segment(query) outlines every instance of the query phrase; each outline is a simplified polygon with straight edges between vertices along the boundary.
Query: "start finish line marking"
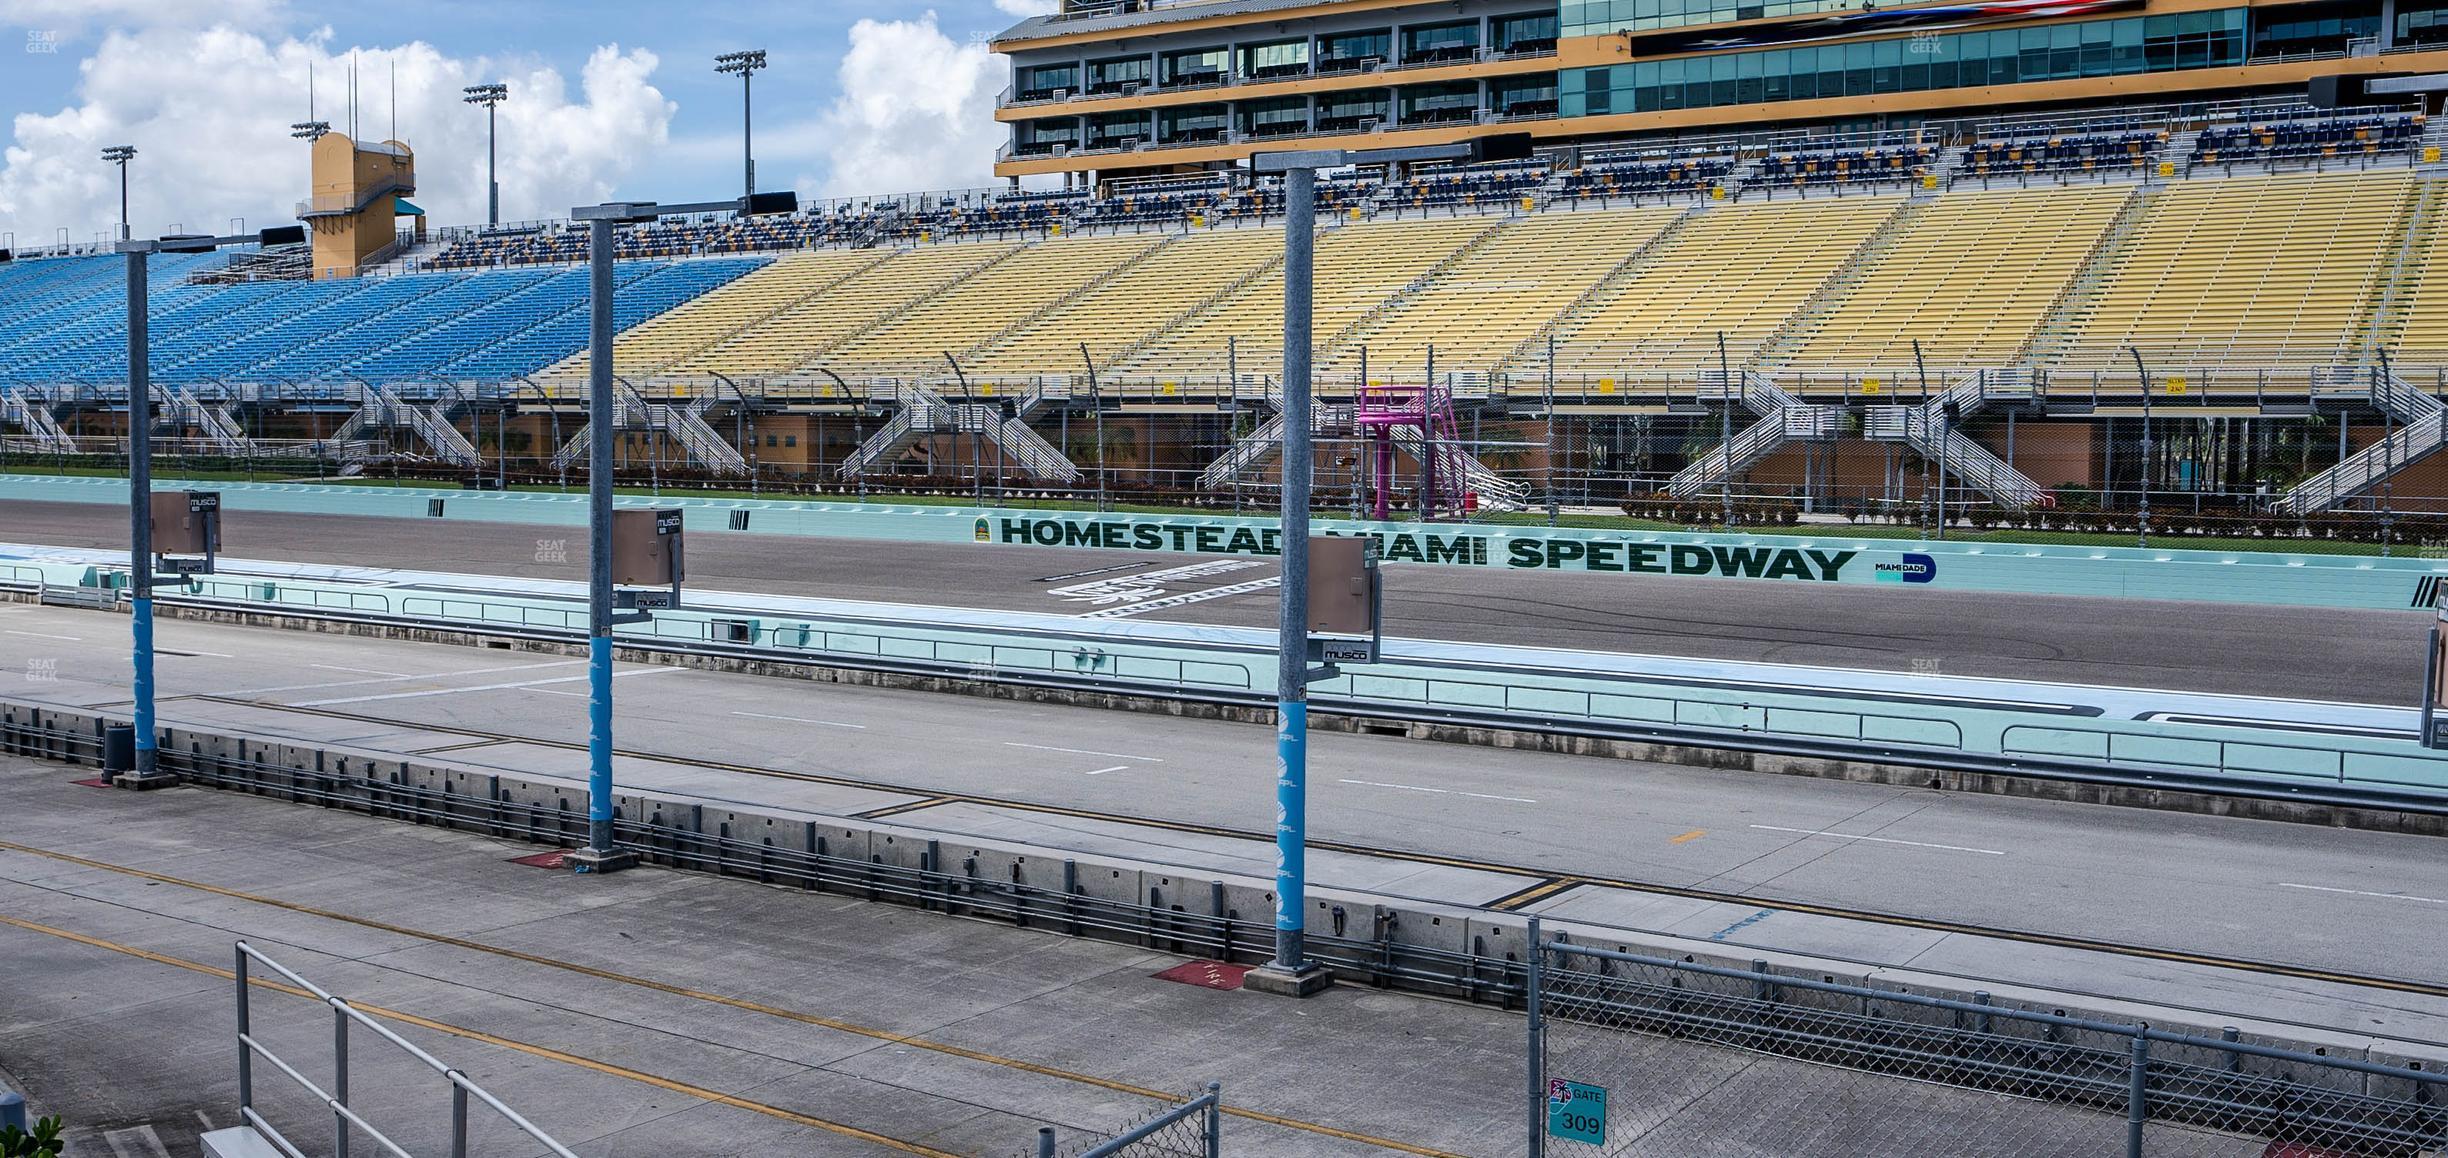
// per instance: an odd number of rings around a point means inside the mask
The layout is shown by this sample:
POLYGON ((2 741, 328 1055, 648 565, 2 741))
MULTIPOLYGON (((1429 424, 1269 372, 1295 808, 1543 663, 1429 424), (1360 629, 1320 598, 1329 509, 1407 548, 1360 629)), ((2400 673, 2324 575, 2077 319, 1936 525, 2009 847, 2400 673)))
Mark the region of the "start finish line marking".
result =
POLYGON ((1280 576, 1194 591, 1082 614, 1078 618, 1096 620, 1118 619, 1238 595, 1273 589, 1281 585, 1280 576))

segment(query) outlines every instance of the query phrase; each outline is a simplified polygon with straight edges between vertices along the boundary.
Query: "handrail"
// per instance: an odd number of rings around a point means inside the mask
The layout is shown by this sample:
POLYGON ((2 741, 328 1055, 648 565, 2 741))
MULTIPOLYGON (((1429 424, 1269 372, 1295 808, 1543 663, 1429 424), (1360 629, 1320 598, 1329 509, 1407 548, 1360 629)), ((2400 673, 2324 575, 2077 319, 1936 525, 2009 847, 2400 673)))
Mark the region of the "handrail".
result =
POLYGON ((333 1156, 347 1158, 351 1127, 361 1130, 399 1158, 414 1157, 349 1106, 349 1029, 352 1024, 370 1031, 443 1077, 452 1088, 451 1155, 456 1158, 468 1155, 468 1098, 479 1100, 559 1158, 578 1158, 569 1149, 471 1079, 365 1013, 250 945, 246 940, 235 943, 233 978, 236 986, 237 1038, 240 1048, 238 1082, 240 1116, 292 1158, 307 1156, 254 1109, 253 1061, 258 1054, 322 1102, 334 1115, 333 1156), (334 1053, 332 1089, 327 1090, 280 1057, 252 1034, 250 961, 268 967, 304 994, 333 1009, 334 1053))

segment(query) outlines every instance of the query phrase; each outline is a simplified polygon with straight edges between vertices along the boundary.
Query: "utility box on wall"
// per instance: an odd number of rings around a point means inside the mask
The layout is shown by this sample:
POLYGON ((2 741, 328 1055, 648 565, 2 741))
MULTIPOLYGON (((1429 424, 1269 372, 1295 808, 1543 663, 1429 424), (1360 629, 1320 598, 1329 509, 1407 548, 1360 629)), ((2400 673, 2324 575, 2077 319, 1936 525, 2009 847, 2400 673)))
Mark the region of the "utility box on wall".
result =
POLYGON ((676 587, 684 580, 684 523, 682 511, 675 509, 614 511, 612 522, 612 580, 617 586, 676 587))
POLYGON ((150 516, 152 549, 156 555, 181 555, 210 557, 217 554, 219 543, 220 494, 216 492, 190 491, 162 491, 151 494, 150 516))

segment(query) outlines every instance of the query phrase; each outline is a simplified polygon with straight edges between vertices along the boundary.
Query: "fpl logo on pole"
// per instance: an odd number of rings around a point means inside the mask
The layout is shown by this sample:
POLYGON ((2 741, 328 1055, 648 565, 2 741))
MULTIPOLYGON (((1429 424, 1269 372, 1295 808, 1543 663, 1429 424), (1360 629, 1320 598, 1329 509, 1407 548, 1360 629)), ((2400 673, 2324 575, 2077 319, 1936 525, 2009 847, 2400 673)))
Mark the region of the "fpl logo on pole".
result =
POLYGON ((1923 584, 1933 582, 1937 571, 1935 561, 1930 555, 1918 553, 1904 553, 1897 562, 1880 562, 1873 565, 1874 579, 1881 582, 1923 584))

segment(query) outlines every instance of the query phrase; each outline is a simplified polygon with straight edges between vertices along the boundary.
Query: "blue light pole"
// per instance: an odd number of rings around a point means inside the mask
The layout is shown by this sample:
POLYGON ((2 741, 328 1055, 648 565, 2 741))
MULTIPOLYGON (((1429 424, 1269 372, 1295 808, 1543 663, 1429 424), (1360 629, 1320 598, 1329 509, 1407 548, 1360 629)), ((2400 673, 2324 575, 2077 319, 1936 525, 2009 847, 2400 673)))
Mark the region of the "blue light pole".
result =
POLYGON ((1323 168, 1428 160, 1506 160, 1529 155, 1529 137, 1513 134, 1466 143, 1355 151, 1306 149, 1253 156, 1256 172, 1282 174, 1285 185, 1285 239, 1280 544, 1282 568, 1278 650, 1276 949, 1271 961, 1244 978, 1248 989, 1297 997, 1314 994, 1332 983, 1330 974, 1305 954, 1306 878, 1307 684, 1334 672, 1310 667, 1308 586, 1310 507, 1314 461, 1312 433, 1312 307, 1316 173, 1323 168))
POLYGON ((614 365, 616 224, 652 221, 662 216, 735 210, 744 216, 797 212, 796 192, 781 191, 728 201, 665 205, 648 202, 615 202, 572 208, 571 219, 586 222, 589 230, 590 320, 588 411, 589 611, 589 833, 587 846, 570 854, 565 863, 578 872, 612 872, 635 865, 635 855, 617 847, 614 834, 613 721, 614 628, 618 623, 643 621, 648 614, 616 615, 613 548, 614 365))

